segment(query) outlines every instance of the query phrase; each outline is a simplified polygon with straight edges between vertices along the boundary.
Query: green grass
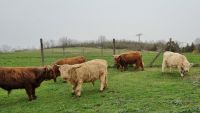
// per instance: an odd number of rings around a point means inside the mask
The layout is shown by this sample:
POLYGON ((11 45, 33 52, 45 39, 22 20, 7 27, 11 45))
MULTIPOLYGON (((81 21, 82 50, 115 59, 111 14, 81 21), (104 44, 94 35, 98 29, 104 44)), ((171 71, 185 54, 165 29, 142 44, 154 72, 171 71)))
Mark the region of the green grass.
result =
MULTIPOLYGON (((76 98, 71 96, 71 87, 69 84, 63 83, 59 77, 57 83, 54 83, 52 80, 43 82, 40 87, 36 90, 37 100, 30 102, 27 101, 27 96, 24 90, 13 90, 9 96, 8 96, 6 91, 0 89, 0 113, 34 113, 38 112, 45 113, 115 113, 144 113, 148 112, 159 113, 185 113, 200 112, 200 71, 198 67, 196 67, 191 69, 190 73, 183 78, 180 77, 179 73, 175 70, 172 72, 161 73, 161 68, 145 68, 145 71, 135 71, 130 67, 128 71, 122 72, 114 68, 109 68, 108 71, 109 72, 108 87, 104 92, 99 92, 99 81, 96 81, 94 86, 89 83, 83 85, 83 89, 82 94, 80 98, 76 98)), ((0 54, 0 66, 37 66, 41 65, 40 55, 40 51, 24 51, 22 52, 8 53, 0 54)), ((112 50, 105 50, 104 55, 105 56, 101 56, 99 49, 90 48, 85 50, 84 56, 89 60, 93 59, 98 58, 106 59, 109 63, 109 65, 113 65, 112 56, 112 50)), ((50 64, 56 60, 63 57, 62 50, 60 49, 54 49, 54 51, 50 50, 45 50, 45 64, 50 64)), ((149 63, 156 54, 155 52, 143 52, 143 58, 146 65, 150 64, 149 63)), ((81 48, 70 48, 67 52, 67 56, 71 56, 82 55, 81 48)), ((198 54, 186 53, 186 55, 190 61, 197 63, 199 62, 198 54)), ((162 60, 162 56, 160 56, 156 62, 156 64, 161 64, 162 60)), ((117 52, 122 52, 127 50, 119 50, 117 52)))

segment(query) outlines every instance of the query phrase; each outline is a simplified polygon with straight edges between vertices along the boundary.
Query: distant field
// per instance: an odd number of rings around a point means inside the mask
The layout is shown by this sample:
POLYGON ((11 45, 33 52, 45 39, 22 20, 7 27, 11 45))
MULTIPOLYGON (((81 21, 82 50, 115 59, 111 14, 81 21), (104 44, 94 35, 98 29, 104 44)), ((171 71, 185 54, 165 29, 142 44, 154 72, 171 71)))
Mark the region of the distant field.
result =
MULTIPOLYGON (((81 98, 76 98, 71 96, 71 86, 65 83, 59 78, 58 82, 54 84, 53 80, 43 82, 40 87, 36 90, 37 100, 30 102, 27 101, 27 96, 24 90, 13 90, 9 96, 8 96, 6 91, 0 89, 0 113, 38 113, 36 112, 45 113, 114 113, 146 113, 150 112, 161 113, 200 113, 200 67, 193 67, 188 75, 187 74, 183 79, 175 69, 172 73, 167 72, 163 74, 161 72, 161 68, 145 68, 145 71, 136 71, 131 68, 127 71, 121 72, 114 68, 109 68, 108 71, 109 72, 108 89, 101 93, 98 91, 99 87, 99 81, 96 82, 94 87, 92 84, 84 84, 81 98)), ((85 49, 83 54, 83 48, 68 48, 64 57, 61 49, 53 49, 45 50, 45 64, 52 64, 55 60, 66 57, 72 56, 83 55, 89 60, 99 58, 106 59, 111 67, 113 65, 112 50, 108 49, 105 50, 103 56, 101 56, 100 49, 86 48, 85 49)), ((41 66, 40 51, 34 50, 32 51, 25 51, 10 53, 0 53, 0 66, 41 66)), ((143 59, 146 66, 147 66, 157 53, 155 52, 149 52, 145 51, 143 54, 143 59)), ((189 61, 195 63, 200 63, 200 59, 199 54, 185 53, 189 61)), ((155 63, 156 65, 160 65, 162 61, 162 54, 155 63)), ((117 53, 121 53, 128 50, 117 50, 117 53)))

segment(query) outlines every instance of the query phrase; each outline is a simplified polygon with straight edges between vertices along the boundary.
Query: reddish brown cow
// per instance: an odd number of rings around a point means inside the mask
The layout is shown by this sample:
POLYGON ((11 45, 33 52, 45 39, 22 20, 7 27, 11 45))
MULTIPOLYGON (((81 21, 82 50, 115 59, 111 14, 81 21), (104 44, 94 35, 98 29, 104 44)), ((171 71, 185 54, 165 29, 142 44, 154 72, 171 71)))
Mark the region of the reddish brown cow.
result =
POLYGON ((129 64, 133 65, 134 64, 136 65, 135 69, 138 69, 140 66, 143 71, 144 69, 144 64, 143 66, 142 56, 140 52, 136 51, 132 51, 130 52, 124 53, 118 56, 116 60, 117 64, 120 66, 121 70, 124 70, 125 71, 128 67, 129 64))
POLYGON ((54 75, 53 70, 47 67, 0 67, 0 87, 8 91, 8 94, 10 94, 11 90, 14 89, 25 89, 29 99, 29 101, 33 100, 37 98, 35 94, 35 89, 40 86, 41 83, 45 80, 49 80, 54 78, 54 75))
POLYGON ((56 77, 54 79, 54 82, 56 82, 56 78, 57 76, 61 76, 60 75, 59 67, 57 65, 69 64, 70 65, 78 64, 82 63, 86 61, 85 57, 81 56, 76 57, 66 58, 56 61, 53 65, 53 69, 56 77))

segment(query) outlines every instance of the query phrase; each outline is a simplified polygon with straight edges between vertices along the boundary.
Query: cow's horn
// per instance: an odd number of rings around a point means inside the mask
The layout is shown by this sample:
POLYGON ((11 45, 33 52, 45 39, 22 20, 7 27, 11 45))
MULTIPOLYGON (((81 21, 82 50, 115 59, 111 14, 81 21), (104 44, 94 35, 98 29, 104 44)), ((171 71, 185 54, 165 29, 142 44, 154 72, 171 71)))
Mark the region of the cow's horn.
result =
POLYGON ((53 68, 49 65, 46 66, 48 70, 52 69, 53 68))

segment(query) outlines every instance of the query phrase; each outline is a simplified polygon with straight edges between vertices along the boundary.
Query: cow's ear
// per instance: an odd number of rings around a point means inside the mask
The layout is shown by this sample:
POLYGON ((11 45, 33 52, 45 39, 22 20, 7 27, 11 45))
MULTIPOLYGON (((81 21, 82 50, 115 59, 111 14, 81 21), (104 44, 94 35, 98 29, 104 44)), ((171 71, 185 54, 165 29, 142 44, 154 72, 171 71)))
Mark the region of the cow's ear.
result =
POLYGON ((48 71, 52 69, 52 66, 48 65, 46 66, 45 67, 45 71, 48 71))
POLYGON ((119 56, 117 55, 113 55, 114 58, 117 58, 119 56))
POLYGON ((54 69, 58 69, 63 65, 53 64, 52 68, 54 69))
POLYGON ((52 69, 52 66, 48 65, 47 64, 47 69, 50 70, 52 69))

